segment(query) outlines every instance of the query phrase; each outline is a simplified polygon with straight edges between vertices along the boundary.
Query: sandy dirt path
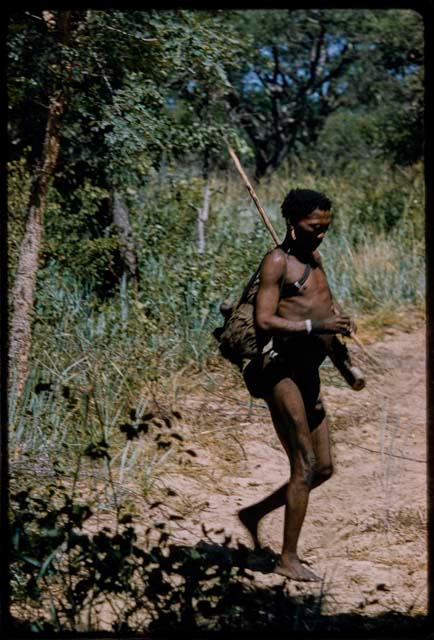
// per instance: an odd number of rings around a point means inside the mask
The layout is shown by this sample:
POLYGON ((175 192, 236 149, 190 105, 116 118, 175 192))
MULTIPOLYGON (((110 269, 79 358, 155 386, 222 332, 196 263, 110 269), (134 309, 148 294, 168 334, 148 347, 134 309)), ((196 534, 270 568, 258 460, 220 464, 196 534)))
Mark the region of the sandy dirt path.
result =
MULTIPOLYGON (((322 393, 330 421, 335 472, 331 480, 312 492, 299 546, 300 554, 324 580, 321 584, 294 582, 272 573, 253 571, 255 580, 270 587, 284 583, 289 594, 323 593, 323 614, 354 613, 373 615, 394 611, 407 614, 426 614, 426 487, 425 328, 420 328, 410 333, 393 330, 381 341, 370 346, 370 352, 387 365, 387 370, 369 369, 366 389, 356 393, 341 382, 323 384, 322 393)), ((184 432, 190 439, 198 455, 181 474, 175 469, 165 477, 164 485, 175 487, 178 494, 171 506, 185 517, 171 532, 176 543, 193 545, 204 540, 218 542, 231 535, 231 544, 252 546, 249 537, 237 518, 237 511, 271 492, 288 479, 289 469, 287 459, 275 434, 265 405, 260 401, 251 402, 247 393, 235 375, 219 371, 210 374, 208 388, 198 388, 182 400, 184 432)), ((281 545, 283 510, 279 508, 261 522, 260 533, 263 544, 278 554, 281 545)))

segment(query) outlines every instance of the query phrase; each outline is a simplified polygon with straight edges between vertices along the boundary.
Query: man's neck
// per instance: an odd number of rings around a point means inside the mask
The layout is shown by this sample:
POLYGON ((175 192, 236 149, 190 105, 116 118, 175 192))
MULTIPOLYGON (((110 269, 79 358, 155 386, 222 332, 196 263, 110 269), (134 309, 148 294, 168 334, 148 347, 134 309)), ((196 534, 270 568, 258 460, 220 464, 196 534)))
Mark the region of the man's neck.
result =
POLYGON ((299 259, 301 262, 306 263, 311 262, 314 258, 312 251, 308 251, 299 245, 296 239, 294 240, 289 230, 287 234, 281 245, 281 247, 285 252, 290 253, 299 259))

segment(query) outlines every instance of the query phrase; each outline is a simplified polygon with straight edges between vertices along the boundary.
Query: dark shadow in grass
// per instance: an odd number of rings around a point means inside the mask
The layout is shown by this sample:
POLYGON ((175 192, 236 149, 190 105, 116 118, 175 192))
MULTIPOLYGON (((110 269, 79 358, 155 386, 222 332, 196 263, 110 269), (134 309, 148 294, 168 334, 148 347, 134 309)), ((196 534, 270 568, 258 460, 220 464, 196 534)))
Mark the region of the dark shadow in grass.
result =
POLYGON ((184 574, 187 582, 178 590, 178 602, 182 612, 174 628, 167 616, 167 610, 163 607, 150 629, 156 636, 173 631, 184 632, 190 638, 212 638, 224 632, 225 638, 292 638, 296 637, 329 638, 348 632, 351 638, 370 638, 374 632, 378 638, 393 638, 397 640, 411 632, 411 637, 427 637, 426 619, 422 616, 416 617, 395 612, 391 612, 375 617, 353 614, 325 615, 321 612, 325 594, 323 583, 317 583, 307 592, 291 596, 286 589, 286 579, 273 586, 260 585, 256 580, 254 572, 269 574, 279 556, 268 548, 254 551, 241 544, 236 547, 230 546, 230 537, 222 544, 202 540, 194 546, 169 545, 169 552, 162 564, 167 575, 184 574))
POLYGON ((425 619, 392 612, 377 617, 349 614, 323 615, 324 583, 317 583, 295 595, 287 592, 285 579, 271 586, 262 584, 257 573, 267 574, 271 572, 278 556, 268 548, 255 552, 243 545, 233 546, 229 535, 221 545, 208 538, 193 546, 172 544, 165 538, 150 550, 137 545, 127 527, 128 536, 116 535, 102 539, 92 540, 93 548, 87 548, 90 543, 86 536, 77 538, 81 555, 80 566, 86 560, 86 589, 82 592, 78 590, 79 584, 66 594, 63 609, 71 618, 71 625, 60 627, 43 619, 14 624, 15 637, 34 637, 42 632, 44 637, 77 637, 72 630, 77 628, 71 613, 79 613, 88 596, 90 585, 96 594, 118 603, 121 597, 123 604, 112 626, 112 633, 87 633, 85 637, 198 638, 204 639, 218 637, 243 639, 260 638, 332 638, 347 633, 354 638, 393 638, 397 640, 410 633, 412 637, 422 637, 426 630, 425 619))
POLYGON ((266 574, 271 573, 279 557, 280 556, 271 550, 268 546, 257 550, 252 550, 239 542, 238 547, 230 547, 225 545, 201 541, 195 546, 198 550, 206 555, 210 562, 223 566, 231 566, 260 572, 266 574))

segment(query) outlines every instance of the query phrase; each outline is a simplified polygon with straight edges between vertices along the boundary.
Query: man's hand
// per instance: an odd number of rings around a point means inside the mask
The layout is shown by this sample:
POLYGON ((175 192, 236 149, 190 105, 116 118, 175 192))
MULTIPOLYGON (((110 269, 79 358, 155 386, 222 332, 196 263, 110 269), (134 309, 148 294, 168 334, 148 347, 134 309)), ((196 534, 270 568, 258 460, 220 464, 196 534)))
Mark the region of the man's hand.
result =
POLYGON ((312 333, 340 334, 349 336, 355 325, 349 316, 348 316, 338 314, 322 320, 312 320, 312 333))
MULTIPOLYGON (((347 317, 342 308, 340 304, 335 301, 333 301, 332 307, 332 311, 339 317, 347 317)), ((350 332, 352 333, 356 333, 357 331, 357 326, 354 320, 350 318, 351 325, 350 332)))

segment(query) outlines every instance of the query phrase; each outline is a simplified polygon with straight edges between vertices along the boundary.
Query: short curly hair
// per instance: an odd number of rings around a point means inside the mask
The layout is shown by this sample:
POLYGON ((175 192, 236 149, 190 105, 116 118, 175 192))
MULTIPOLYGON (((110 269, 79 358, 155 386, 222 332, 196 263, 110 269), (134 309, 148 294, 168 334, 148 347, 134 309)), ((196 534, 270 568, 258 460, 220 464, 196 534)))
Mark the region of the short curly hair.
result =
POLYGON ((281 206, 282 215, 287 221, 294 222, 309 215, 314 210, 317 208, 323 211, 330 211, 332 203, 326 195, 320 192, 312 190, 296 188, 289 191, 284 200, 281 206))

